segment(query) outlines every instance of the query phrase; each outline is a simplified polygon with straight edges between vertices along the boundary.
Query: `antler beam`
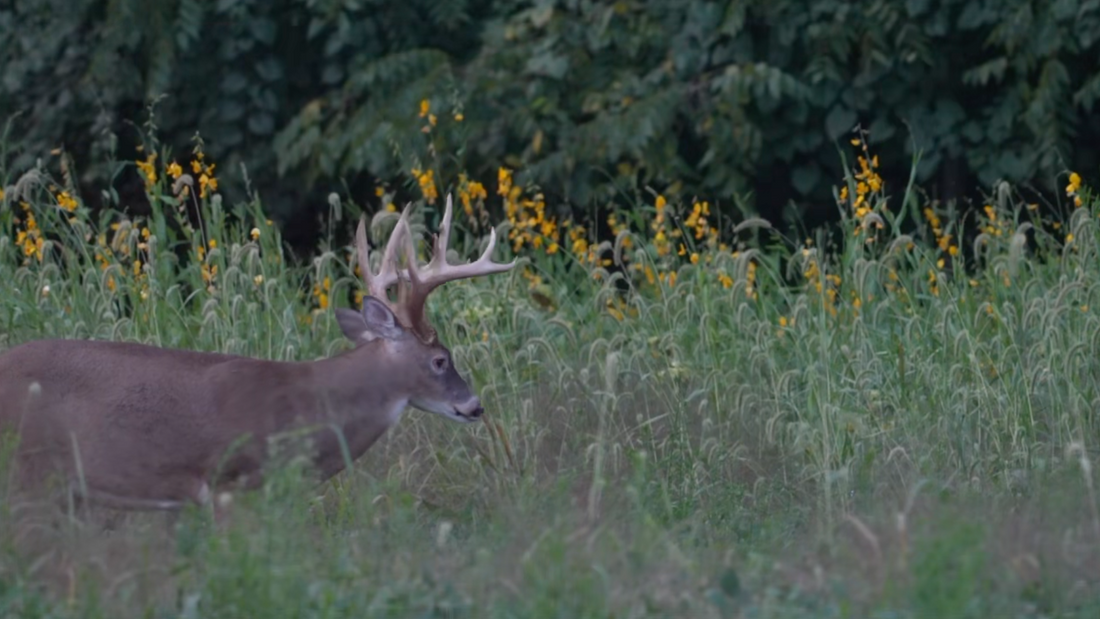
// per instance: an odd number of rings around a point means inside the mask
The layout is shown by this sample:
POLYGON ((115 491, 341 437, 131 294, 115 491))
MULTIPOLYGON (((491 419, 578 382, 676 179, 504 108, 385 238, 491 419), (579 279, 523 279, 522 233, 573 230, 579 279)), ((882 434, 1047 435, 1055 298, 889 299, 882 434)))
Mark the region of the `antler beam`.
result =
POLYGON ((461 265, 451 265, 446 261, 453 215, 453 196, 448 195, 441 227, 435 238, 431 260, 422 270, 417 264, 416 251, 408 221, 412 206, 411 202, 402 213, 387 243, 378 274, 370 270, 365 224, 361 219, 357 234, 357 250, 360 267, 370 295, 388 304, 403 325, 414 332, 424 341, 434 341, 437 333, 425 318, 426 299, 434 289, 447 282, 510 271, 517 264, 515 259, 508 263, 495 263, 491 258, 497 242, 495 227, 491 229, 488 243, 482 254, 476 261, 461 265), (406 268, 400 271, 397 266, 397 247, 404 240, 406 268), (387 291, 394 284, 398 284, 398 299, 396 304, 390 303, 387 291))

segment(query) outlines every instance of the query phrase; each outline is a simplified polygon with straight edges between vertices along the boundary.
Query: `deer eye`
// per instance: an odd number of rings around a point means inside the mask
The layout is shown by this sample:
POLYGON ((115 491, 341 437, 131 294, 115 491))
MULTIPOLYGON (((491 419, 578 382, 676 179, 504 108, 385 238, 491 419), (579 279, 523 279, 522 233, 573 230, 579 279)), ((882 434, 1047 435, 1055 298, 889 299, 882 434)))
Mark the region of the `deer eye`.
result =
POLYGON ((433 358, 432 361, 432 367, 436 372, 441 373, 446 370, 448 365, 448 361, 446 356, 441 355, 433 358))

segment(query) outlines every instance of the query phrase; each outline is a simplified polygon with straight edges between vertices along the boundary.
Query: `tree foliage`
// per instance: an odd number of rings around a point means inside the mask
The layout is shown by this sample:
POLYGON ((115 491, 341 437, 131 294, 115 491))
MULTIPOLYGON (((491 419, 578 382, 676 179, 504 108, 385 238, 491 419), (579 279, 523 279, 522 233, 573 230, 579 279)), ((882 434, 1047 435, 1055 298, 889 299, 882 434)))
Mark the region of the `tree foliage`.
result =
POLYGON ((821 209, 841 172, 833 141, 843 139, 856 124, 868 129, 878 152, 895 154, 883 167, 907 170, 913 151, 921 150, 920 181, 939 180, 944 193, 973 192, 1000 179, 1052 189, 1064 169, 1095 169, 1100 123, 1091 112, 1100 99, 1100 0, 749 0, 718 2, 702 0, 468 0, 440 3, 429 0, 164 0, 19 0, 0 11, 0 117, 16 116, 17 151, 1 164, 10 176, 61 145, 74 154, 86 182, 102 181, 110 171, 99 163, 139 139, 131 122, 157 97, 158 132, 181 149, 197 129, 224 169, 246 164, 251 179, 275 212, 288 214, 347 182, 359 188, 407 177, 412 168, 431 168, 445 185, 461 170, 490 181, 501 164, 515 168, 564 208, 586 209, 649 185, 671 195, 700 195, 771 214, 791 201, 805 210, 821 209), (426 98, 434 125, 417 112, 426 98))

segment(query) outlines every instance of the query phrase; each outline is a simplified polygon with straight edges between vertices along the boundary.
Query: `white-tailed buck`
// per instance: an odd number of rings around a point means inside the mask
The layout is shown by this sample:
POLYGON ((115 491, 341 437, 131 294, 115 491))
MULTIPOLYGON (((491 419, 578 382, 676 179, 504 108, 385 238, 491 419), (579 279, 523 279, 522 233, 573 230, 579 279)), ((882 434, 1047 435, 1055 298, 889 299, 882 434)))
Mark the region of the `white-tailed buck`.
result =
POLYGON ((444 282, 508 271, 516 264, 491 262, 497 236, 494 229, 479 260, 458 266, 446 262, 453 203, 449 199, 429 264, 419 267, 406 207, 391 234, 377 273, 371 271, 365 223, 360 221, 356 236, 357 259, 368 290, 361 311, 335 309, 341 332, 356 345, 352 349, 334 357, 308 362, 281 362, 222 354, 167 349, 132 343, 74 340, 40 340, 19 345, 0 355, 0 433, 15 431, 15 477, 23 487, 36 487, 57 472, 77 498, 122 509, 175 510, 191 501, 205 505, 224 487, 254 488, 261 482, 269 438, 300 431, 312 439, 310 457, 325 480, 359 457, 396 422, 407 404, 461 422, 475 422, 483 412, 482 404, 453 366, 451 355, 425 317, 425 302, 430 292, 444 282), (398 298, 392 302, 387 291, 396 285, 398 298))

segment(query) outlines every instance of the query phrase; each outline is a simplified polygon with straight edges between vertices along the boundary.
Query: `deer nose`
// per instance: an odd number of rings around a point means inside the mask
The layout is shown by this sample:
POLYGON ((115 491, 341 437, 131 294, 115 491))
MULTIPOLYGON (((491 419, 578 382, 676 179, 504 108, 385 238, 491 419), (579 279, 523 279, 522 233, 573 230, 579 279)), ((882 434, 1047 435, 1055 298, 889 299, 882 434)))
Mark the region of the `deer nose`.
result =
POLYGON ((477 419, 483 414, 484 410, 479 398, 475 396, 460 405, 456 406, 456 410, 462 415, 470 419, 477 419))

